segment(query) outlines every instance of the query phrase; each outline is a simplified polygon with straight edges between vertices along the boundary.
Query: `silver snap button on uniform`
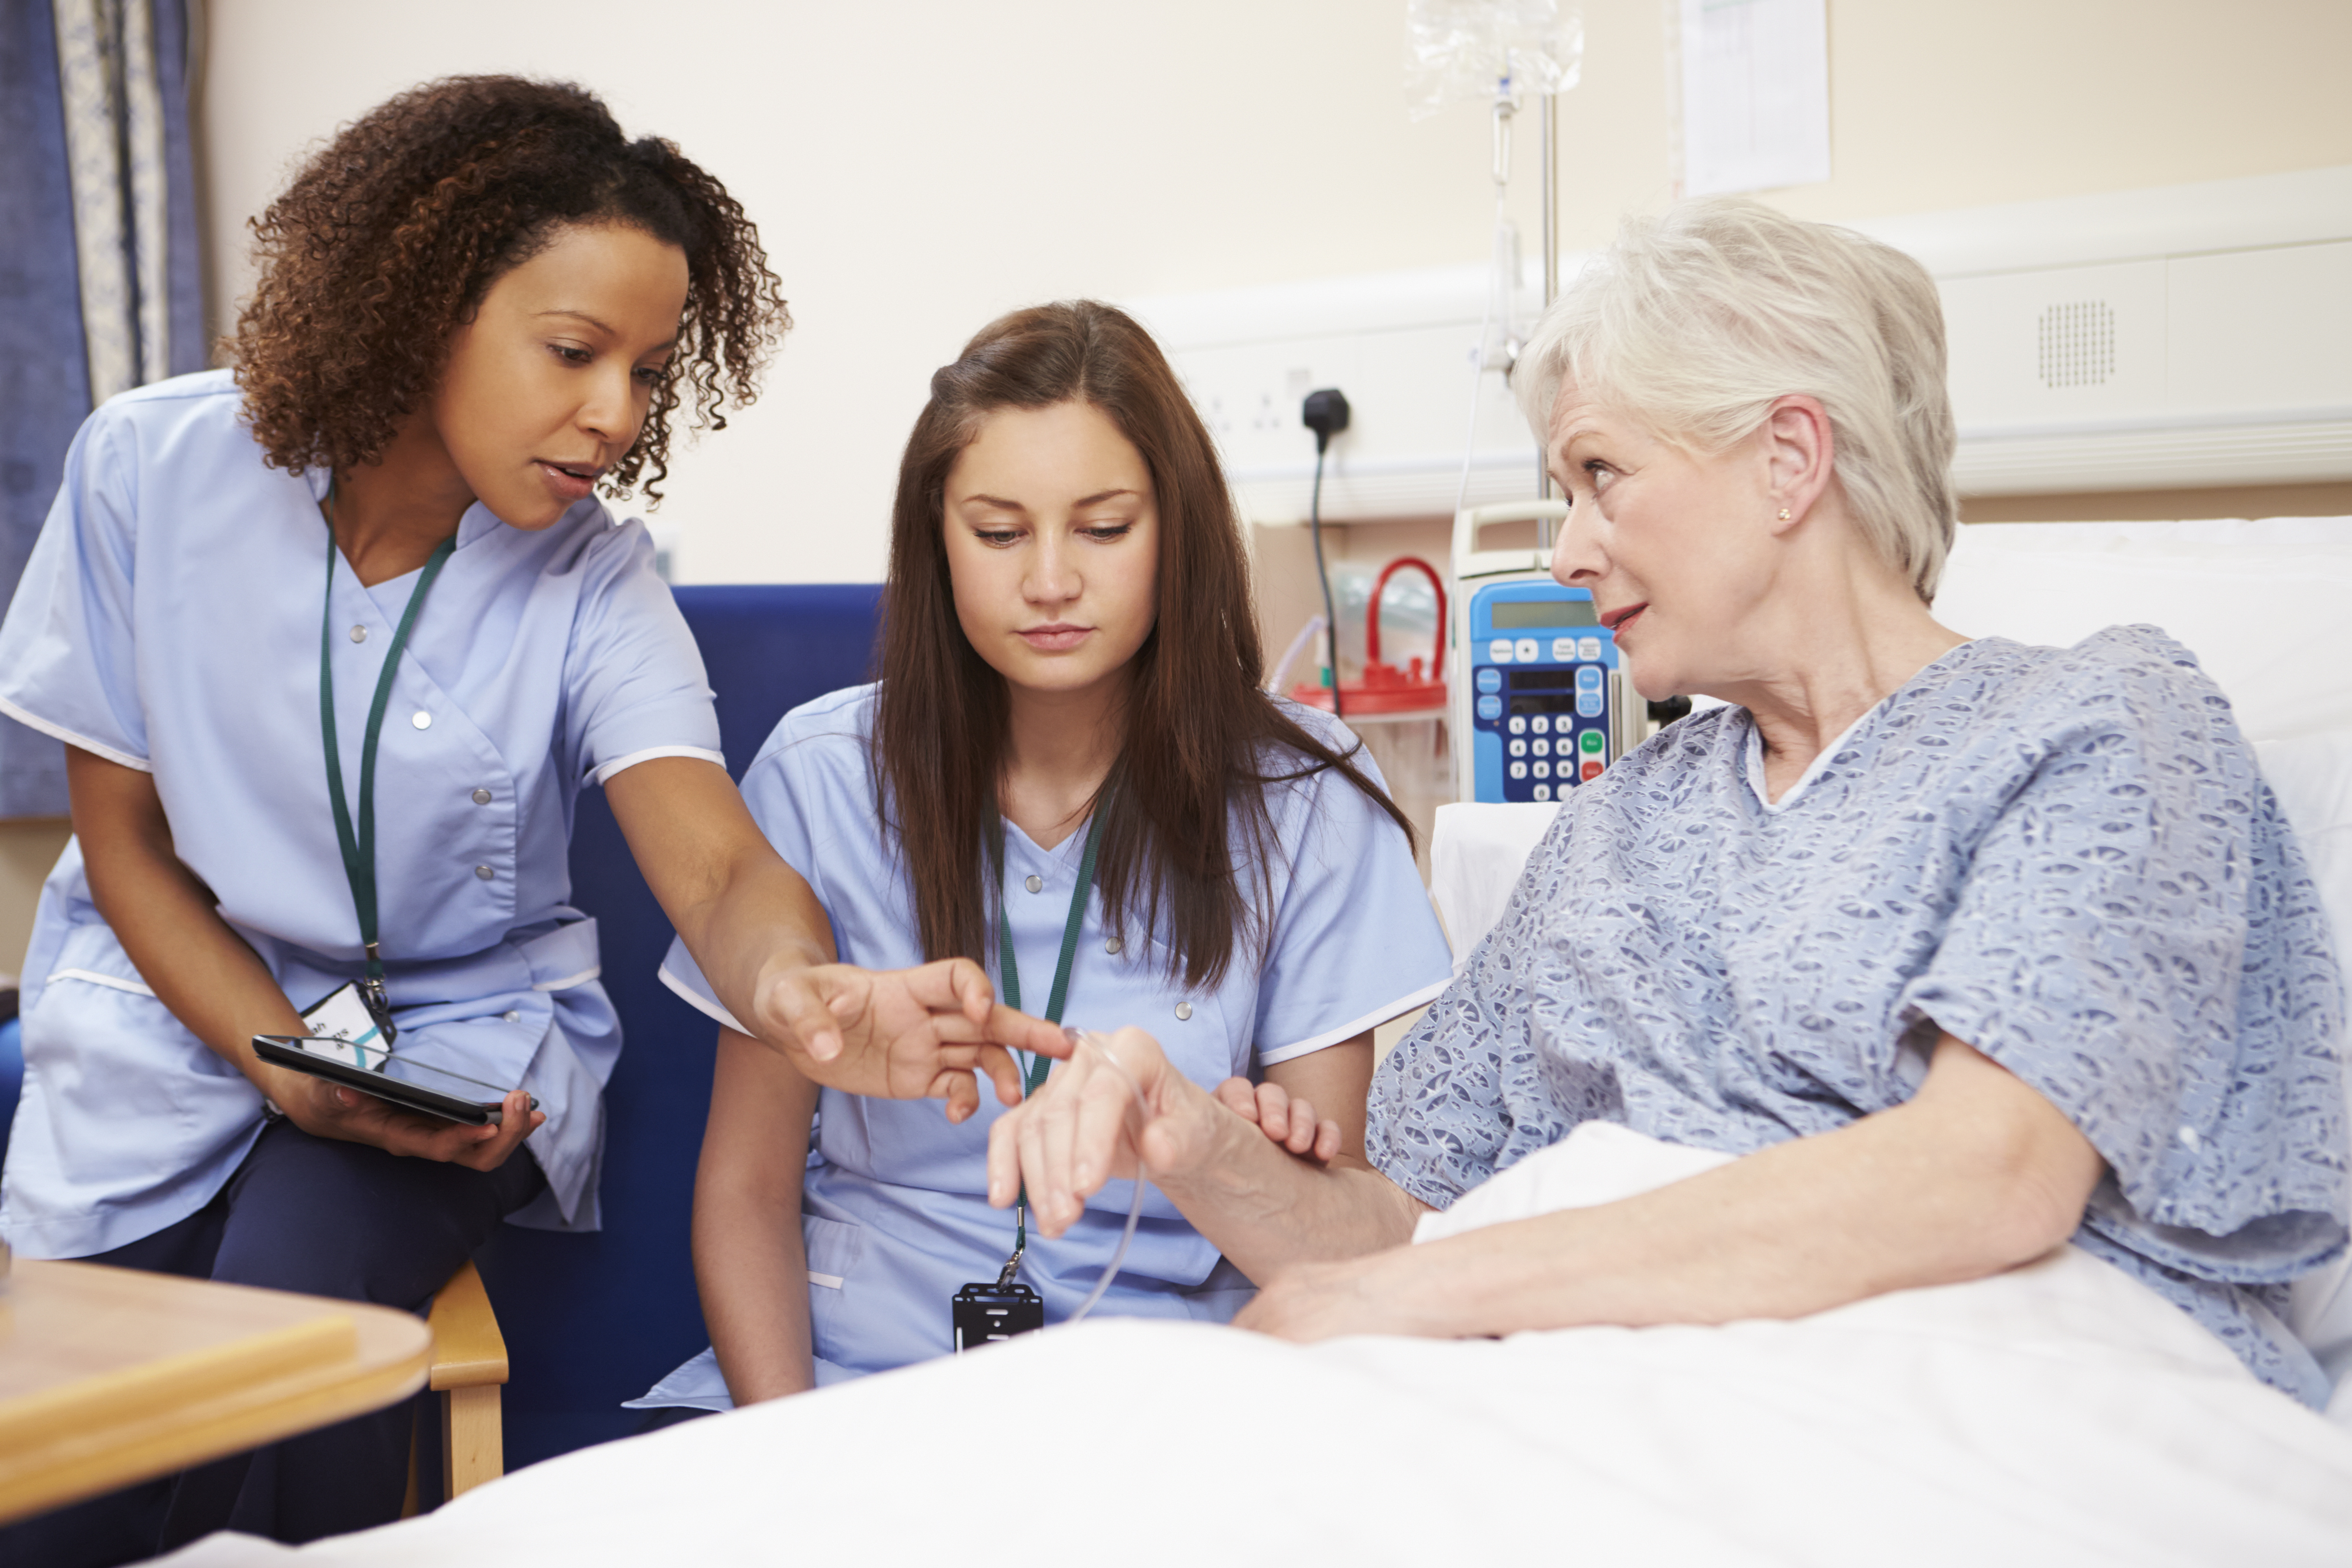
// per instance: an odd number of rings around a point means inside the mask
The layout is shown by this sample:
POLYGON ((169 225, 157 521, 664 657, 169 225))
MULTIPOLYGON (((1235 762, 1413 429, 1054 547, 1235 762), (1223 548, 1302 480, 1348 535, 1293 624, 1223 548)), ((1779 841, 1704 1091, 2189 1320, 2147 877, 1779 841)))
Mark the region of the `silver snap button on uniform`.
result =
POLYGON ((362 625, 353 625, 350 630, 350 638, 354 644, 362 643, 366 640, 368 634, 366 626, 362 625))
POLYGON ((519 1010, 509 1010, 503 1015, 504 1021, 509 1024, 520 1023, 521 1016, 519 1010))
POLYGON ((1123 944, 1120 938, 1117 936, 1107 937, 1103 949, 1108 953, 1116 955, 1121 952, 1123 944))
POLYGON ((1174 1010, 1175 1015, 1179 1021, 1189 1021, 1192 1014, 1192 1005, 1187 1001, 1177 1004, 1174 1010))
POLYGON ((486 865, 478 865, 474 869, 478 879, 487 881, 492 879, 494 876, 493 868, 486 865))
POLYGON ((1033 873, 1026 878, 1024 884, 1027 890, 1033 894, 1042 891, 1044 884, 1041 877, 1033 873))
POLYGON ((414 713, 411 721, 415 728, 421 731, 429 728, 433 721, 431 714, 427 711, 419 710, 414 713))
POLYGON ((493 798, 491 793, 485 788, 476 788, 471 795, 471 798, 476 805, 481 805, 489 804, 493 798))

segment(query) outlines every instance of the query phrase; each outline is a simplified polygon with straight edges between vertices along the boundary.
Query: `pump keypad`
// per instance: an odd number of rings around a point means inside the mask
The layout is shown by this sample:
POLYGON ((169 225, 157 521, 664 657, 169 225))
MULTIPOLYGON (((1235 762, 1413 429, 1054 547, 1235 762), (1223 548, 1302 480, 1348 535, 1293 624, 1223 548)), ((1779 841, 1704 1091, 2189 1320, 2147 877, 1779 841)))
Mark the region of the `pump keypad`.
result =
POLYGON ((1503 798, 1511 801, 1555 800, 1569 788, 1600 774, 1608 761, 1607 717, 1608 666, 1579 659, 1557 664, 1541 659, 1552 641, 1569 644, 1571 653, 1582 652, 1570 638, 1549 639, 1535 661, 1517 660, 1499 670, 1501 689, 1482 699, 1474 712, 1476 728, 1496 734, 1507 763, 1501 771, 1503 798))

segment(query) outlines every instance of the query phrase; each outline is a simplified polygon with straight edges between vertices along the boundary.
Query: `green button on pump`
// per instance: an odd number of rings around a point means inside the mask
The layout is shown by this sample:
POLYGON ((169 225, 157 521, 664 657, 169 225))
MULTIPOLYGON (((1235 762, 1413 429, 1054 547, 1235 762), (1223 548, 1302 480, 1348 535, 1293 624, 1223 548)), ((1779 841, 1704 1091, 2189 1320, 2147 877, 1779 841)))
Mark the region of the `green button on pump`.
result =
POLYGON ((1589 754, 1599 754, 1604 750, 1604 740, 1602 732, 1597 730, 1585 730, 1580 737, 1580 747, 1582 752, 1589 754))

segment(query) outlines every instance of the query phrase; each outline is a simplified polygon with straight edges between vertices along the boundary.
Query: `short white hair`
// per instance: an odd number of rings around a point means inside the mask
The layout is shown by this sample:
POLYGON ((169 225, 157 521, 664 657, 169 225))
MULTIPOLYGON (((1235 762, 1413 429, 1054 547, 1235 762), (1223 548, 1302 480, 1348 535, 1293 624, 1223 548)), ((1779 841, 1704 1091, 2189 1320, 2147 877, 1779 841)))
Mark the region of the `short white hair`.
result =
POLYGON ((1665 441, 1702 453, 1718 452, 1755 432, 1778 397, 1801 393, 1819 399, 1832 421, 1836 471, 1864 536, 1931 602, 1958 524, 1951 468, 1957 441, 1946 381, 1946 343, 1939 299, 1931 278, 1916 259, 1852 230, 1791 218, 1749 198, 1708 196, 1679 203, 1656 220, 1629 219, 1612 247, 1583 272, 1547 313, 1519 358, 1513 378, 1520 405, 1545 449, 1560 386, 1640 420, 1665 441))

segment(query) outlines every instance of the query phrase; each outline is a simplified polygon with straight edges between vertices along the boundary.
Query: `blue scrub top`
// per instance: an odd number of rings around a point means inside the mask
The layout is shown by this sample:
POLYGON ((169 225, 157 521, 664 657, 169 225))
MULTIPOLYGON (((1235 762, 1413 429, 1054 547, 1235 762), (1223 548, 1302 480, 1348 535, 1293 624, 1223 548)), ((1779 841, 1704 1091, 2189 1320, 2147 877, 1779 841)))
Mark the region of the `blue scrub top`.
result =
MULTIPOLYGON (((1352 1038, 1437 996, 1451 976, 1450 952, 1399 826, 1335 771, 1266 787, 1276 839, 1270 942, 1262 966, 1244 944, 1218 987, 1193 991, 1170 975, 1165 947, 1132 929, 1108 952, 1099 890, 1088 900, 1064 1018, 1076 1027, 1144 1027, 1187 1075, 1205 1087, 1352 1038)), ((824 1089, 803 1204, 819 1382, 896 1367, 950 1351, 950 1297, 965 1282, 993 1281, 1013 1242, 1013 1216, 985 1203, 987 1131, 1003 1110, 984 1087, 979 1115, 951 1127, 938 1102, 876 1100, 824 1089)), ((753 817, 827 910, 842 962, 880 970, 924 963, 908 884, 877 806, 869 749, 875 687, 838 691, 786 714, 742 781, 753 817)), ((1099 1310, 1109 1314, 1228 1319, 1251 1288, 1154 1188, 1148 1190, 1137 1240, 1099 1310)), ((1007 822, 1003 897, 1029 1005, 1041 1007, 1057 961, 1086 834, 1045 850, 1007 822)), ((1111 1182, 1061 1239, 1032 1237, 1021 1279, 1044 1297, 1049 1323, 1074 1311, 1111 1257, 1132 1196, 1130 1183, 1111 1182)), ((726 1405, 725 1388, 707 1353, 644 1403, 726 1405)), ((738 1028, 681 945, 672 944, 661 978, 711 1017, 738 1028)), ((1289 716, 1343 750, 1355 742, 1330 716, 1285 702, 1289 716)), ((1368 754, 1355 761, 1377 781, 1368 754)))
MULTIPOLYGON (((478 504, 468 510, 398 668, 382 735, 375 791, 381 937, 404 1054, 534 1093, 550 1118, 525 1146, 547 1172, 549 1193, 518 1219, 593 1228, 602 1089, 620 1048, 617 1022, 600 985, 595 925, 569 906, 568 841, 576 791, 641 760, 674 754, 720 760, 716 720, 697 646, 653 564, 646 533, 590 499, 538 532, 509 528, 478 504)), ((178 853, 299 1008, 363 972, 355 913, 333 826, 319 732, 319 645, 330 536, 318 508, 327 476, 270 469, 247 427, 230 373, 165 381, 112 399, 89 417, 68 452, 63 485, 0 630, 0 712, 154 779, 178 853)), ((78 845, 70 845, 44 888, 24 979, 26 1079, 0 1191, 0 1234, 29 1258, 84 1257, 140 1239, 196 1211, 224 1184, 260 1129, 261 1096, 155 1000, 90 900, 78 845)), ((416 574, 363 588, 338 554, 331 586, 335 701, 345 788, 355 804, 363 725, 383 658, 416 574)))

